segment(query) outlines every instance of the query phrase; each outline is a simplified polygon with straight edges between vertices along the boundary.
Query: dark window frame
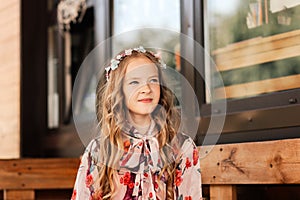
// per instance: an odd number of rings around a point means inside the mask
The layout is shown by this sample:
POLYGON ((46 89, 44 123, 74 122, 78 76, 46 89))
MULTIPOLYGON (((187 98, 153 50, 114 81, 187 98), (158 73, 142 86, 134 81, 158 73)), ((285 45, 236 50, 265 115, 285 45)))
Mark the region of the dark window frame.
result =
MULTIPOLYGON (((20 151, 21 157, 43 157, 48 156, 45 148, 47 142, 47 134, 52 133, 60 133, 64 131, 70 131, 63 128, 64 124, 63 118, 65 107, 60 103, 60 120, 58 129, 50 130, 48 127, 48 115, 47 107, 48 103, 47 74, 48 45, 47 42, 48 38, 47 36, 48 26, 53 25, 56 21, 56 8, 49 12, 47 6, 47 1, 34 0, 32 5, 22 0, 21 9, 21 45, 20 49, 21 55, 21 79, 20 83, 21 87, 20 92, 20 132, 21 138, 20 151)), ((110 25, 111 15, 111 4, 109 0, 97 1, 91 6, 98 10, 97 14, 94 18, 100 22, 95 25, 97 34, 95 46, 107 38, 111 36, 111 29, 110 25)), ((65 93, 64 80, 63 74, 66 72, 62 68, 65 59, 63 54, 64 50, 64 41, 63 37, 58 37, 58 52, 59 56, 58 61, 59 66, 58 81, 58 91, 60 95, 65 93)), ((65 100, 65 96, 59 96, 61 103, 65 100)), ((57 147, 53 144, 53 150, 57 147)))
MULTIPOLYGON (((269 140, 287 138, 295 138, 300 137, 300 88, 292 90, 272 93, 249 98, 227 101, 227 109, 224 127, 218 143, 244 142, 248 141, 269 140)), ((204 5, 204 1, 195 0, 191 2, 182 1, 182 17, 182 33, 186 34, 191 37, 202 46, 204 46, 204 5)), ((192 82, 198 99, 200 110, 200 117, 201 119, 198 134, 197 143, 200 145, 204 137, 211 118, 211 104, 205 103, 205 89, 204 80, 195 69, 193 74, 183 71, 183 74, 192 82)), ((201 66, 201 71, 204 72, 204 59, 202 54, 194 47, 195 66, 201 66)), ((189 67, 183 62, 184 69, 185 68, 189 67)))

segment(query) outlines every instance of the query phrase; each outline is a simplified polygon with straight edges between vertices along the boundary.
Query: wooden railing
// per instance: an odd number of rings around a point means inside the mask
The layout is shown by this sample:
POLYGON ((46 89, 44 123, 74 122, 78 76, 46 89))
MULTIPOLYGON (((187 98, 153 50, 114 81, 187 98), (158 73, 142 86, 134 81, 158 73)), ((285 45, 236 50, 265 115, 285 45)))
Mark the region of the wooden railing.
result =
POLYGON ((77 158, 58 158, 50 159, 22 159, 4 160, 0 160, 0 190, 4 190, 4 200, 31 200, 35 199, 35 190, 48 189, 69 189, 73 188, 74 183, 80 160, 77 158))
MULTIPOLYGON (((263 142, 244 143, 221 145, 216 145, 211 152, 207 152, 207 156, 203 158, 201 163, 203 183, 210 185, 210 200, 236 200, 236 185, 253 184, 300 184, 300 139, 290 139, 288 140, 283 140, 263 142)), ((206 150, 211 148, 209 147, 203 147, 201 152, 205 154, 206 150)))
MULTIPOLYGON (((235 200, 237 197, 236 190, 236 186, 240 184, 300 184, 300 139, 289 139, 285 140, 262 142, 217 145, 212 148, 209 146, 199 148, 201 154, 202 182, 210 187, 210 200, 235 200)), ((60 158, 54 159, 24 159, 0 160, 0 190, 4 190, 4 200, 31 200, 35 199, 35 191, 41 189, 72 189, 73 187, 78 166, 80 162, 78 158, 60 158)))

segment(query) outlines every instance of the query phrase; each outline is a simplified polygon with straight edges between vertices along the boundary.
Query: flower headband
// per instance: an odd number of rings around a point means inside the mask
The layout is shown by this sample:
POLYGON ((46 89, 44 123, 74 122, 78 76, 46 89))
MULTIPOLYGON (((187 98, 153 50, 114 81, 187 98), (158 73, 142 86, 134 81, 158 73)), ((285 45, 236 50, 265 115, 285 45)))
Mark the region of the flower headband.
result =
POLYGON ((107 81, 109 80, 109 76, 110 72, 118 68, 119 64, 125 57, 130 56, 131 56, 133 51, 138 51, 136 52, 144 53, 148 52, 153 56, 158 59, 158 63, 159 62, 161 67, 164 68, 166 68, 166 64, 162 61, 161 57, 157 54, 154 54, 153 52, 145 50, 144 47, 140 46, 132 49, 126 49, 123 53, 119 54, 113 59, 110 62, 110 66, 109 66, 105 68, 106 72, 106 77, 107 81))

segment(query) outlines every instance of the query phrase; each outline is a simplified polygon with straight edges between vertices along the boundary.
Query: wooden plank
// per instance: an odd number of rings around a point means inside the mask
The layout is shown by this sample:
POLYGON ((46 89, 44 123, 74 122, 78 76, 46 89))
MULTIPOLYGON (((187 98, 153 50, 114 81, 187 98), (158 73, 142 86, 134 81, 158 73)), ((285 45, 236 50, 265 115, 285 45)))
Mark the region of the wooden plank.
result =
POLYGON ((215 96, 217 99, 228 98, 237 98, 253 96, 266 93, 281 91, 292 89, 300 88, 300 74, 296 75, 294 75, 277 78, 258 81, 234 85, 223 88, 215 89, 215 96), (224 94, 224 88, 225 90, 225 97, 224 94))
POLYGON ((210 200, 236 200, 237 198, 236 186, 232 185, 211 185, 210 188, 210 200))
POLYGON ((234 69, 276 60, 293 57, 299 55, 300 35, 300 30, 296 30, 294 31, 288 32, 267 37, 263 38, 261 37, 248 40, 232 44, 214 51, 212 54, 214 56, 216 64, 221 72, 222 71, 234 69))
POLYGON ((35 194, 34 190, 4 190, 4 200, 34 200, 35 198, 35 194))
POLYGON ((262 53, 256 54, 249 54, 246 56, 239 57, 231 60, 225 61, 224 62, 215 58, 219 61, 216 62, 217 68, 219 71, 223 71, 237 69, 253 65, 260 64, 268 62, 275 61, 279 60, 293 57, 298 56, 300 55, 300 45, 295 45, 289 47, 271 50, 266 51, 262 53))
POLYGON ((270 36, 266 37, 259 37, 253 38, 239 42, 230 44, 225 47, 217 49, 212 52, 213 55, 222 54, 231 51, 237 50, 243 48, 245 48, 251 45, 255 45, 263 43, 270 43, 274 41, 279 40, 285 39, 291 37, 296 37, 300 35, 300 30, 296 30, 288 32, 287 32, 270 36))
POLYGON ((220 184, 290 184, 300 184, 300 139, 286 139, 288 140, 283 140, 263 142, 258 142, 235 144, 227 144, 223 145, 207 146, 199 148, 201 157, 202 179, 203 184, 219 185, 220 184))
POLYGON ((230 44, 222 48, 219 48, 211 52, 214 57, 215 55, 219 55, 230 52, 230 51, 234 51, 239 49, 244 48, 250 45, 260 44, 263 37, 259 36, 261 37, 250 38, 252 39, 245 40, 238 42, 230 44))
POLYGON ((246 57, 250 55, 258 54, 270 51, 278 50, 279 49, 291 47, 300 44, 300 34, 298 35, 293 37, 289 37, 278 40, 276 40, 269 42, 264 42, 253 45, 254 44, 249 44, 249 46, 242 48, 236 49, 232 51, 228 51, 221 54, 219 54, 215 55, 216 60, 214 61, 218 64, 222 65, 222 63, 225 63, 233 59, 236 59, 240 57, 246 57))
POLYGON ((0 160, 0 190, 3 189, 57 189, 72 188, 76 177, 77 171, 79 164, 79 159, 75 158, 63 158, 59 159, 36 159, 4 160, 0 160))

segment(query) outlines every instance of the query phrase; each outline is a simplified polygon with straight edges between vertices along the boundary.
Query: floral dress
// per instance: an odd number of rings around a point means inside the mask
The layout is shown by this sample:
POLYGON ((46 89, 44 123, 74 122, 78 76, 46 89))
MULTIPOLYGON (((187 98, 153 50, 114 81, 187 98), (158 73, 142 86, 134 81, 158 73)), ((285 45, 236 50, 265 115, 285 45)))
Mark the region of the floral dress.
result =
MULTIPOLYGON (((159 133, 153 128, 146 134, 141 134, 132 126, 128 124, 123 130, 122 134, 124 143, 124 152, 120 160, 120 168, 115 170, 113 181, 117 192, 113 195, 112 199, 117 200, 165 200, 167 192, 166 179, 165 175, 159 175, 164 165, 158 150, 159 148, 157 137, 159 133)), ((202 199, 200 165, 198 151, 192 139, 186 135, 181 133, 176 135, 177 143, 177 147, 170 145, 165 145, 166 151, 170 152, 170 157, 178 162, 175 172, 174 189, 174 199, 179 200, 197 200, 202 199)), ((94 139, 90 143, 83 154, 77 176, 71 200, 90 200, 97 189, 97 185, 94 184, 101 165, 98 158, 100 144, 98 139, 94 139)))

